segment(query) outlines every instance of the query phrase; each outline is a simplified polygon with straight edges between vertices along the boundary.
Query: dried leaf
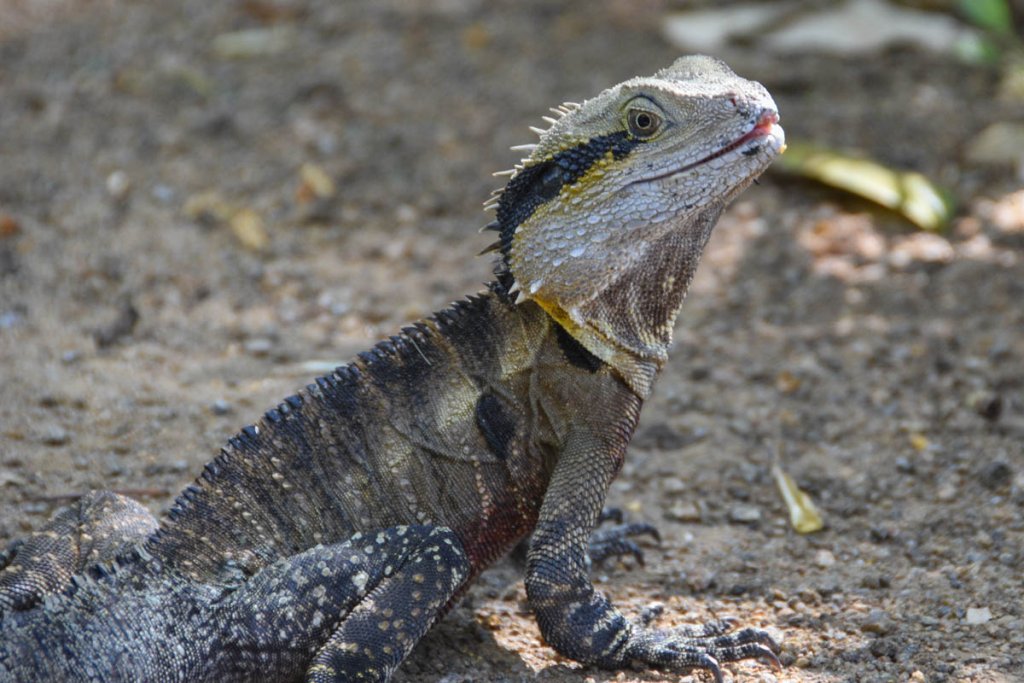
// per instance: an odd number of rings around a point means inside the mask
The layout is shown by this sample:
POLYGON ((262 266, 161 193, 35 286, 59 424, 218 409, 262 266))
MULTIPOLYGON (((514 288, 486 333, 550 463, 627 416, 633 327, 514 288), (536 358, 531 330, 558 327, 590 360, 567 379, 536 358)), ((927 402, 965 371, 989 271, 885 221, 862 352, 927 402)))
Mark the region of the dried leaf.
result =
POLYGON ((908 437, 911 445, 916 452, 923 452, 929 447, 930 443, 928 439, 923 434, 916 432, 911 432, 908 437))
POLYGON ((822 518, 809 496, 798 487, 790 476, 776 463, 772 468, 772 473, 790 515, 790 523, 797 532, 803 534, 811 533, 821 530, 824 526, 822 518))
POLYGON ((212 224, 222 223, 228 221, 237 209, 234 205, 224 199, 219 192, 212 190, 190 196, 186 201, 183 208, 184 214, 192 220, 212 224))
POLYGON ((5 214, 0 214, 0 239, 11 237, 21 232, 21 227, 19 222, 12 216, 5 214))
POLYGON ((261 217, 255 210, 244 208, 236 212, 230 219, 230 227, 235 236, 244 247, 253 251, 261 251, 266 247, 269 241, 269 237, 264 227, 261 217))
POLYGON ((920 228, 931 231, 941 231, 952 217, 953 207, 949 194, 940 189, 920 173, 894 170, 870 160, 848 155, 824 148, 797 142, 788 145, 786 153, 776 161, 775 168, 811 179, 862 197, 899 213, 920 228))
POLYGON ((796 376, 787 370, 784 370, 777 374, 775 380, 776 388, 780 393, 787 394, 792 394, 800 388, 801 384, 801 380, 796 376))
POLYGON ((336 192, 336 185, 328 173, 321 167, 308 161, 302 165, 299 171, 300 179, 300 187, 299 192, 301 197, 308 197, 312 199, 328 199, 334 196, 336 192))

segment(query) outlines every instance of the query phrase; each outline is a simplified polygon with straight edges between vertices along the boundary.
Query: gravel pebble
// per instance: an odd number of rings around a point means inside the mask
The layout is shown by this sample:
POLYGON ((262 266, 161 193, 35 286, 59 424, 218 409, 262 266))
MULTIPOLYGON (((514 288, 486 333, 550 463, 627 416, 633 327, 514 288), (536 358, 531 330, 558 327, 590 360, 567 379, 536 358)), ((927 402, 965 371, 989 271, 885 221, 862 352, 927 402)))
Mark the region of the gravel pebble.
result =
POLYGON ((816 551, 814 561, 818 567, 825 568, 831 567, 836 564, 836 559, 834 555, 831 551, 824 549, 816 551))
POLYGON ((883 635, 891 632, 895 625, 889 614, 881 610, 872 610, 864 619, 860 626, 861 631, 874 634, 883 635))
POLYGON ((53 425, 44 429, 40 437, 42 442, 47 445, 56 446, 65 445, 70 441, 71 437, 70 433, 62 427, 58 425, 53 425))
POLYGON ((965 623, 969 625, 978 625, 987 623, 992 617, 991 611, 986 607, 980 608, 968 608, 966 612, 965 623))
POLYGON ((662 490, 669 495, 676 495, 685 492, 688 488, 685 482, 681 479, 677 477, 670 477, 662 481, 662 490))
POLYGON ((665 516, 669 519, 681 522, 697 522, 701 520, 701 513, 697 505, 691 502, 676 502, 665 512, 665 516))
POLYGON ((224 399, 216 399, 210 406, 210 410, 216 415, 220 415, 220 416, 229 414, 233 411, 233 407, 231 403, 224 399))
POLYGON ((107 176, 105 184, 107 191, 111 198, 117 201, 124 201, 127 197, 132 185, 130 178, 123 170, 115 170, 107 176))
POLYGON ((163 474, 179 474, 189 469, 190 465, 188 461, 183 459, 170 460, 172 461, 150 463, 145 467, 144 472, 147 476, 151 476, 163 474))
POLYGON ((875 590, 884 588, 888 588, 891 584, 891 580, 886 575, 872 574, 868 574, 862 577, 860 584, 862 587, 875 590))
POLYGON ((997 490, 1010 484, 1013 478, 1013 470, 1007 462, 1000 460, 996 460, 983 465, 978 472, 978 478, 981 484, 990 490, 997 490))
POLYGON ((750 524, 760 521, 762 517, 762 513, 759 507, 751 505, 740 504, 732 507, 729 512, 729 520, 735 523, 750 524))
POLYGON ((262 337, 250 338, 244 342, 244 347, 245 351, 255 356, 264 356, 270 353, 273 348, 274 344, 271 339, 262 337))

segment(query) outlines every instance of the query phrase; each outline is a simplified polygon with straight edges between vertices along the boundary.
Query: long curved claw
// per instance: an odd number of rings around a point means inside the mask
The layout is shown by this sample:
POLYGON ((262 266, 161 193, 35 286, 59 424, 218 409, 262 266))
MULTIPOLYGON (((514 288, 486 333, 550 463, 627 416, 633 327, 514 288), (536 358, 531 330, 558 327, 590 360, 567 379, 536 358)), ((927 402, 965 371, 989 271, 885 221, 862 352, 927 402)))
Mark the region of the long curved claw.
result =
POLYGON ((693 667, 704 670, 712 674, 715 680, 715 683, 724 683, 724 678, 718 661, 712 656, 704 653, 700 658, 701 661, 693 667))
MULTIPOLYGON (((733 659, 726 656, 721 657, 723 661, 735 661, 739 659, 747 659, 751 658, 766 659, 776 673, 782 671, 782 663, 778 660, 778 656, 764 645, 757 643, 753 645, 761 650, 757 655, 745 655, 733 659)), ((700 663, 692 667, 695 669, 701 669, 706 671, 715 677, 715 683, 724 683, 724 678, 722 675, 722 668, 719 664, 719 660, 710 654, 702 654, 700 663)))
POLYGON ((774 651, 768 646, 763 646, 764 650, 758 659, 767 660, 772 667, 774 671, 779 672, 782 670, 782 664, 775 651, 774 651))

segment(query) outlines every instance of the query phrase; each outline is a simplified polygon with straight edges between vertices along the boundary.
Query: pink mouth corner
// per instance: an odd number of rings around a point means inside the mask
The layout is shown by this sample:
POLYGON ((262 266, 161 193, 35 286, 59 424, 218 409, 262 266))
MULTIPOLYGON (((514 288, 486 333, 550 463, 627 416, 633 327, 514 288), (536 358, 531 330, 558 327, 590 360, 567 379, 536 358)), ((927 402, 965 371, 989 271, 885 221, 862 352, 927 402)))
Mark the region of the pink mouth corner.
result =
POLYGON ((731 151, 735 150, 752 140, 770 135, 773 131, 779 119, 778 112, 767 109, 762 112, 753 128, 745 134, 730 144, 697 163, 702 163, 723 155, 731 151))
POLYGON ((764 110, 760 116, 754 128, 734 143, 737 146, 749 140, 762 136, 770 134, 779 120, 778 112, 771 110, 764 110))
POLYGON ((779 119, 778 112, 771 110, 765 110, 758 120, 756 128, 763 128, 770 129, 773 125, 778 123, 779 119))

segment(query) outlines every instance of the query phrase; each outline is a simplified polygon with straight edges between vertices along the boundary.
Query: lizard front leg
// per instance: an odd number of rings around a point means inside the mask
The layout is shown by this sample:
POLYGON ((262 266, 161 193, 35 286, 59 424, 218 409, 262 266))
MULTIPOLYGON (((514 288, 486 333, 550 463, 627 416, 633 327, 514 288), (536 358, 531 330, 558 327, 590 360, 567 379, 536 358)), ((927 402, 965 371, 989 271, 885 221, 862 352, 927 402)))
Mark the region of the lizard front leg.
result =
POLYGON ((578 661, 607 668, 622 668, 634 661, 672 669, 705 669, 722 681, 719 662, 763 657, 777 666, 776 645, 765 632, 751 628, 727 635, 732 621, 724 620, 701 626, 659 630, 630 622, 611 604, 607 597, 594 589, 587 572, 587 552, 589 535, 598 519, 609 484, 620 466, 627 440, 620 428, 607 435, 585 433, 580 428, 570 437, 552 475, 528 554, 526 592, 545 640, 560 653, 578 661))

